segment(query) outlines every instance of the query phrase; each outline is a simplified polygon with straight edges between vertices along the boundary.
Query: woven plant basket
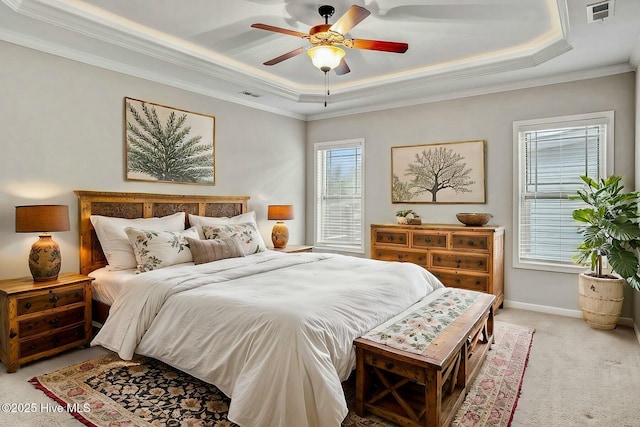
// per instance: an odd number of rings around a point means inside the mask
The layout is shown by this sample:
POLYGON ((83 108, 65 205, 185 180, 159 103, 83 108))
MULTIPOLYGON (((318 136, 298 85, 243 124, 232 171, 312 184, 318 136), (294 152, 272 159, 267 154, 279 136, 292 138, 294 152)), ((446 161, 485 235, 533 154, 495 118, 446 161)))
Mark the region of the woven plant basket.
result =
POLYGON ((579 275, 579 304, 583 314, 583 318, 593 329, 607 330, 611 330, 615 328, 621 314, 622 309, 625 280, 621 278, 614 279, 610 278, 596 278, 583 273, 579 275))

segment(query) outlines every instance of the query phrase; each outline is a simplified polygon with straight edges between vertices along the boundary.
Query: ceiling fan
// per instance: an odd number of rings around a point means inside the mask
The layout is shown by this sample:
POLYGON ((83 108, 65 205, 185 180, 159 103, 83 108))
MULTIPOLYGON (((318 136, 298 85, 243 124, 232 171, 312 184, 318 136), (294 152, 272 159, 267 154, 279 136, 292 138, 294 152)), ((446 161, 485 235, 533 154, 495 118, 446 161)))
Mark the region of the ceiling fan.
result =
MULTIPOLYGON (((325 18, 325 23, 312 27, 307 34, 297 31, 259 23, 254 24, 250 27, 264 30, 290 35, 308 40, 312 47, 307 49, 307 53, 316 67, 326 73, 333 69, 339 75, 349 73, 350 69, 344 60, 345 52, 339 46, 356 49, 374 50, 387 52, 404 53, 409 48, 407 43, 373 40, 345 38, 345 34, 372 13, 365 8, 355 5, 351 6, 334 24, 330 25, 327 20, 335 13, 335 7, 328 5, 321 5, 318 10, 319 14, 325 18)), ((263 63, 264 65, 271 66, 298 55, 305 51, 305 47, 301 47, 263 63)))

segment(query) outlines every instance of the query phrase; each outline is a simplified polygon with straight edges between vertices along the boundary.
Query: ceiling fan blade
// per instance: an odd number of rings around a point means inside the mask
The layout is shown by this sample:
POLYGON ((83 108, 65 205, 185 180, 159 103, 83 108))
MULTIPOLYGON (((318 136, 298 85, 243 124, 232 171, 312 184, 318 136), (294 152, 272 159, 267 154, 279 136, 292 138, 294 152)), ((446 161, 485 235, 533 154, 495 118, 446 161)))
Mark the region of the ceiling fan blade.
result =
POLYGON ((346 62, 344 58, 342 58, 341 61, 338 66, 334 69, 336 74, 338 75, 342 75, 346 74, 350 72, 350 69, 346 62))
POLYGON ((308 37, 308 34, 292 30, 282 28, 260 23, 250 25, 254 28, 280 33, 294 36, 304 38, 308 37))
POLYGON ((374 50, 381 51, 399 53, 403 53, 407 51, 408 47, 407 43, 376 40, 356 39, 347 39, 344 44, 346 47, 358 49, 374 50))
POLYGON ((264 65, 269 66, 277 64, 287 59, 291 58, 300 54, 306 50, 302 47, 301 47, 294 50, 279 56, 268 61, 263 64, 264 65))
POLYGON ((354 5, 345 12, 330 28, 331 31, 334 31, 344 35, 364 19, 369 16, 371 12, 364 8, 356 5, 354 5))

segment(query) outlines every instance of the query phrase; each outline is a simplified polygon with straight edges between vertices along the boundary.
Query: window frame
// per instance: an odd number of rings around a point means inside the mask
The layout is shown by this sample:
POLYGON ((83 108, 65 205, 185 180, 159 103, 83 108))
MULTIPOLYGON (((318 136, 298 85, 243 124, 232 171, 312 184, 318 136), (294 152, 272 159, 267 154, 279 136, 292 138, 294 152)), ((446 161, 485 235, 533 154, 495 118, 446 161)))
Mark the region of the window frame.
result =
POLYGON ((515 146, 513 152, 514 165, 513 170, 513 246, 512 255, 514 268, 540 270, 565 273, 578 273, 585 270, 585 266, 577 264, 571 265, 559 262, 536 260, 521 260, 520 253, 521 205, 520 200, 523 184, 524 168, 526 168, 523 146, 520 142, 520 133, 535 130, 547 130, 580 125, 606 124, 606 140, 602 146, 600 156, 603 167, 601 171, 601 177, 606 177, 614 172, 614 111, 597 112, 517 121, 513 121, 513 142, 515 146))
POLYGON ((365 142, 364 138, 354 138, 354 139, 320 142, 314 143, 314 151, 313 155, 314 169, 314 180, 313 184, 314 194, 314 208, 313 212, 314 222, 314 248, 331 251, 360 254, 365 254, 365 191, 365 142), (318 155, 319 151, 325 151, 333 148, 338 149, 350 148, 351 147, 360 147, 361 155, 360 174, 361 172, 360 199, 361 206, 360 213, 360 228, 361 240, 359 246, 339 244, 333 245, 323 242, 319 242, 319 230, 320 224, 319 211, 318 176, 318 155))

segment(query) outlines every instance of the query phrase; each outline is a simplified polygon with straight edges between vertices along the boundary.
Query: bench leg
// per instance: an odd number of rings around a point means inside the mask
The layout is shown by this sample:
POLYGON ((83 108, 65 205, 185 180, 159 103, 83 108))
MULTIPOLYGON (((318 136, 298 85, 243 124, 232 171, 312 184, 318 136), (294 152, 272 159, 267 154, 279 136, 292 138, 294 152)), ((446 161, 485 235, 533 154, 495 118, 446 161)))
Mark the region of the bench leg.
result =
POLYGON ((364 417, 366 414, 364 400, 365 391, 368 390, 369 376, 368 368, 364 362, 364 353, 363 349, 357 347, 356 350, 357 355, 356 372, 356 412, 358 416, 364 417))

